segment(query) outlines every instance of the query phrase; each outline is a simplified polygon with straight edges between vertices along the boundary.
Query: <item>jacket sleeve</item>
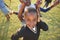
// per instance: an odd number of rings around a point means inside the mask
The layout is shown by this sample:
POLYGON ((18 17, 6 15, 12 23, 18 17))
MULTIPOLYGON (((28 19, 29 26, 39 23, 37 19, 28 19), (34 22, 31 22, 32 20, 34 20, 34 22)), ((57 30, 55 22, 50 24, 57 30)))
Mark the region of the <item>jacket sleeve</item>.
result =
POLYGON ((21 30, 17 31, 17 33, 16 33, 11 36, 11 40, 17 40, 21 37, 23 37, 23 28, 22 26, 21 30))
POLYGON ((44 12, 48 12, 51 8, 50 7, 45 9, 40 7, 40 11, 44 12))
POLYGON ((45 22, 41 21, 38 23, 38 27, 43 30, 46 31, 48 30, 48 26, 45 22))

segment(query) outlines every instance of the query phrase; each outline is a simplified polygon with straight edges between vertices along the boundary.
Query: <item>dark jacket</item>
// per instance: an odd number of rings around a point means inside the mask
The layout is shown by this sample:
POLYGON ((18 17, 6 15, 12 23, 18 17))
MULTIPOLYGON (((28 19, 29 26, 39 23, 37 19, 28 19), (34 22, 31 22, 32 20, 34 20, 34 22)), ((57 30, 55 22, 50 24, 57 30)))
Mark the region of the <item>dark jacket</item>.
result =
POLYGON ((23 37, 23 40, 38 40, 40 33, 40 29, 44 30, 45 31, 49 30, 48 29, 48 28, 47 24, 41 21, 42 22, 37 23, 36 28, 37 26, 37 33, 32 32, 26 25, 26 27, 22 27, 21 30, 20 30, 15 34, 12 35, 11 40, 17 40, 21 37, 23 37))

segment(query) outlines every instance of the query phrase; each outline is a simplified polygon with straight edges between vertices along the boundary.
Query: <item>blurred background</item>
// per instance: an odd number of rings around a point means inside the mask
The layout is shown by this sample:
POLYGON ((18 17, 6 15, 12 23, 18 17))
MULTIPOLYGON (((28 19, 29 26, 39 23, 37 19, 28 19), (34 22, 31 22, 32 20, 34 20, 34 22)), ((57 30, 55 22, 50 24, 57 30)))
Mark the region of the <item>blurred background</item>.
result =
MULTIPOLYGON (((42 16, 41 19, 48 24, 49 28, 49 29, 50 30, 46 31, 41 30, 41 34, 40 35, 39 40, 60 40, 60 4, 56 6, 49 11, 45 13, 43 12, 41 12, 42 16)), ((20 27, 21 29, 21 25, 22 25, 17 16, 18 15, 13 14, 9 17, 11 17, 10 20, 11 21, 7 21, 4 15, 1 11, 0 9, 0 40, 11 40, 11 35, 15 33, 16 33, 16 32, 20 27)), ((11 0, 11 3, 10 0, 4 0, 5 2, 12 10, 17 11, 18 11, 18 5, 20 4, 19 0, 11 0)), ((44 0, 43 1, 43 2, 41 6, 42 8, 44 5, 44 0)), ((35 3, 37 1, 33 0, 32 1, 32 3, 35 3)), ((53 2, 55 0, 52 0, 52 4, 53 2)), ((49 6, 51 5, 50 3, 49 6)), ((22 40, 21 38, 20 40, 22 40)))

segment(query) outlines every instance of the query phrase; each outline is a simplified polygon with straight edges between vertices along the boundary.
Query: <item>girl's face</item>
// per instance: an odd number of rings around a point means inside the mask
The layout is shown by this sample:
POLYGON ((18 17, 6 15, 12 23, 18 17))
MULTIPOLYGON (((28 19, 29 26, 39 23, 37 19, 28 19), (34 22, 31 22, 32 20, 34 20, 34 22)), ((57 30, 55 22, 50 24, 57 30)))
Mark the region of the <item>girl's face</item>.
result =
POLYGON ((31 3, 31 0, 26 0, 26 4, 28 7, 31 3))
POLYGON ((26 25, 29 27, 33 27, 36 26, 37 22, 37 16, 35 12, 35 14, 31 13, 27 13, 26 17, 25 18, 26 25))

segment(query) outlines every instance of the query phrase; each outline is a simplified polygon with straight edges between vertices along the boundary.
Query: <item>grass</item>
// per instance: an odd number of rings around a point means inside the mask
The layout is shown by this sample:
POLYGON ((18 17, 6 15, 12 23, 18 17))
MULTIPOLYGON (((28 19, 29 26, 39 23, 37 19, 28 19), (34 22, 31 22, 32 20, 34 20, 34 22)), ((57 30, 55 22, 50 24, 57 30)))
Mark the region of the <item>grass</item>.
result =
MULTIPOLYGON (((41 30, 41 34, 40 35, 39 40, 60 40, 60 4, 58 5, 50 10, 51 11, 45 12, 47 13, 41 12, 41 13, 43 17, 42 16, 42 20, 48 24, 49 28, 49 30, 45 32, 46 31, 41 30)), ((16 33, 16 32, 20 27, 21 29, 21 25, 22 25, 20 21, 18 19, 17 15, 14 15, 14 14, 10 16, 10 18, 11 16, 10 21, 7 21, 3 13, 0 11, 0 40, 12 40, 10 38, 12 34, 16 33)), ((19 4, 19 1, 17 0, 12 0, 11 2, 11 6, 9 0, 4 1, 9 5, 11 9, 17 11, 18 9, 17 8, 19 4)), ((31 2, 34 3, 34 0, 31 2)))

